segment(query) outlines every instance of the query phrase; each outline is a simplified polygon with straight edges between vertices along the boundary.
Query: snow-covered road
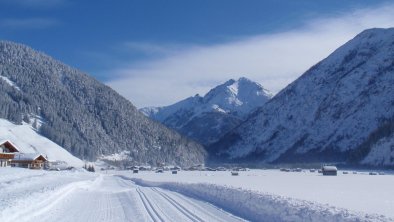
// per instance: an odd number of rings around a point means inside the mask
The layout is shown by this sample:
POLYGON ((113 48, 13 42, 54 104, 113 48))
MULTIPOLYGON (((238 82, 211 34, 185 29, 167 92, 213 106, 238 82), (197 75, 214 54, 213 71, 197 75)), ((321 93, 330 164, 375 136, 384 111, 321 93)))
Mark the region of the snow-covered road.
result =
POLYGON ((0 197, 2 201, 0 221, 40 221, 44 222, 93 221, 169 221, 241 221, 243 220, 210 204, 184 196, 180 194, 159 188, 138 186, 126 178, 110 175, 90 175, 86 173, 79 173, 62 175, 58 173, 45 172, 18 178, 9 178, 4 181, 0 181, 0 187, 15 184, 17 179, 23 191, 8 189, 8 194, 1 192, 0 197))

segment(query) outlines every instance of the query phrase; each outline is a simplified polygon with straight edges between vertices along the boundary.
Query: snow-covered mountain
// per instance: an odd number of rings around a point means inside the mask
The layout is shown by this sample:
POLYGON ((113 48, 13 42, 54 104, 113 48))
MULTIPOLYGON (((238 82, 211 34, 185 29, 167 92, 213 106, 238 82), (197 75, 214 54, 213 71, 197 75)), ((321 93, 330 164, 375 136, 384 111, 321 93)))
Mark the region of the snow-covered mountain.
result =
POLYGON ((51 161, 63 161, 68 163, 68 165, 76 167, 83 167, 83 161, 82 161, 71 154, 66 150, 48 139, 38 134, 35 130, 31 125, 25 123, 21 125, 16 125, 4 119, 0 119, 0 141, 4 141, 8 140, 17 146, 20 152, 27 153, 38 153, 42 154, 47 157, 51 161))
POLYGON ((364 31, 307 71, 303 75, 280 92, 245 122, 227 134, 216 143, 210 146, 209 150, 217 158, 224 158, 231 161, 285 162, 319 162, 323 161, 344 162, 351 164, 394 165, 394 43, 394 28, 388 29, 372 29, 364 31))
POLYGON ((204 162, 206 152, 201 145, 154 121, 141 114, 133 104, 108 87, 89 76, 27 46, 7 41, 0 41, 0 117, 17 124, 28 123, 32 116, 42 119, 42 124, 39 128, 39 133, 58 144, 74 155, 82 159, 93 160, 102 155, 108 155, 128 151, 130 162, 154 165, 158 163, 163 163, 177 165, 191 165, 204 162))
POLYGON ((212 89, 204 96, 196 95, 166 107, 146 107, 139 110, 145 115, 160 122, 169 127, 178 131, 182 134, 198 141, 206 145, 215 141, 244 120, 249 114, 268 101, 272 97, 271 93, 262 87, 261 85, 246 78, 242 77, 237 80, 232 79, 212 89))

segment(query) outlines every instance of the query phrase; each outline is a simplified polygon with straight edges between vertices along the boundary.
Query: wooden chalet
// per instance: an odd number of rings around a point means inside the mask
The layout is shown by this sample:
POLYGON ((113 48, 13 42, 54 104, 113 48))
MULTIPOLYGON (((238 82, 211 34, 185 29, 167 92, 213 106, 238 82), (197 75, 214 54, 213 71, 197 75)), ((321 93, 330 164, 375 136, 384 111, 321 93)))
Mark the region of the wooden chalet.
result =
POLYGON ((14 157, 11 162, 11 166, 18 167, 26 168, 31 169, 43 169, 45 164, 48 160, 43 155, 36 153, 16 153, 14 157))
POLYGON ((0 141, 0 167, 5 167, 10 166, 11 162, 15 155, 15 153, 19 152, 19 149, 12 143, 8 140, 3 140, 5 141, 0 141))

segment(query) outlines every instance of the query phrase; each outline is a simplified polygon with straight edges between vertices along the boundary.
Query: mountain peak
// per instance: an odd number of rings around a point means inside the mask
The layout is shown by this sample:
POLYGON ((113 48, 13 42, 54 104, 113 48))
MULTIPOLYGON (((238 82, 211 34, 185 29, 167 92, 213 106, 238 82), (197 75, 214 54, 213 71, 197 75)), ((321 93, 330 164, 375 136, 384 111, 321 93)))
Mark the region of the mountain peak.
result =
POLYGON ((270 92, 262 87, 259 83, 255 82, 244 77, 242 77, 237 80, 230 79, 223 84, 217 86, 211 90, 203 97, 204 103, 212 105, 217 105, 222 109, 234 113, 241 118, 245 118, 252 110, 258 106, 260 106, 269 100, 273 96, 270 92))
POLYGON ((259 84, 241 76, 238 80, 231 79, 222 84, 217 86, 212 89, 203 97, 198 94, 193 97, 190 97, 169 106, 156 108, 143 108, 139 110, 144 114, 156 120, 161 122, 165 125, 176 130, 204 144, 208 144, 216 140, 238 124, 257 108, 261 106, 271 98, 271 94, 259 84))
POLYGON ((245 77, 241 77, 236 81, 241 82, 255 83, 257 83, 245 77))
POLYGON ((233 79, 229 79, 229 80, 222 84, 225 85, 231 85, 235 83, 237 81, 233 79))

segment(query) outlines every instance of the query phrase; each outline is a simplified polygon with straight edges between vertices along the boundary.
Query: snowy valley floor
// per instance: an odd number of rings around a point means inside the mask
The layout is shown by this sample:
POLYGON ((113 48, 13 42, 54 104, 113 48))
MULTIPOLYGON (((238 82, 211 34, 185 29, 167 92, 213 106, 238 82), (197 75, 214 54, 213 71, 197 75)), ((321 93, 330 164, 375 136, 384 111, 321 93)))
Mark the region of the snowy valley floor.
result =
POLYGON ((159 173, 149 172, 142 172, 135 174, 129 171, 118 171, 95 173, 64 171, 60 172, 38 171, 13 168, 0 168, 0 221, 166 221, 241 221, 245 219, 255 221, 393 221, 394 215, 394 175, 381 175, 371 176, 364 173, 340 175, 336 177, 323 177, 316 173, 304 172, 280 172, 276 170, 254 170, 243 172, 238 176, 231 176, 229 172, 190 172, 182 171, 175 175, 170 172, 159 173))

